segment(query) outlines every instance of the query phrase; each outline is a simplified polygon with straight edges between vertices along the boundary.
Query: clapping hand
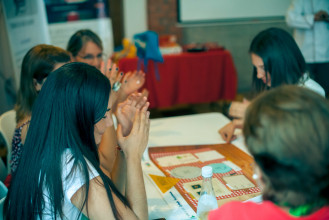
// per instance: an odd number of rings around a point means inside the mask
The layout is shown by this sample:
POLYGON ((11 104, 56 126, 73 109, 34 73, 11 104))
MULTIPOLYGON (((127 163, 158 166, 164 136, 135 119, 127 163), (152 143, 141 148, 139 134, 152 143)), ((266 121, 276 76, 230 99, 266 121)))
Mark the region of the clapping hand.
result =
POLYGON ((101 69, 103 74, 109 79, 111 84, 111 88, 113 88, 114 83, 119 82, 120 82, 123 76, 123 73, 118 71, 120 70, 119 69, 115 63, 111 63, 113 62, 109 59, 107 62, 106 67, 104 62, 101 63, 101 69))
POLYGON ((120 87, 121 83, 120 82, 123 76, 123 72, 119 72, 119 69, 115 63, 111 63, 113 62, 109 59, 106 65, 106 69, 104 66, 105 65, 104 62, 102 62, 101 67, 102 73, 110 80, 112 92, 111 90, 110 101, 110 102, 113 107, 112 107, 115 111, 116 107, 116 105, 119 97, 119 93, 118 91, 120 87))
POLYGON ((130 72, 126 73, 122 80, 122 89, 123 91, 127 96, 137 91, 144 85, 145 81, 145 73, 141 71, 133 71, 135 72, 130 72))
POLYGON ((127 137, 123 135, 123 128, 121 124, 118 125, 117 133, 118 141, 119 145, 123 151, 127 160, 131 158, 135 158, 139 160, 141 160, 144 151, 146 147, 148 142, 150 122, 149 117, 150 114, 148 110, 147 112, 148 104, 147 104, 143 106, 141 110, 137 109, 136 110, 133 119, 132 127, 130 132, 127 137))
POLYGON ((149 102, 147 102, 147 98, 140 93, 133 93, 123 102, 118 104, 118 107, 116 111, 116 116, 120 125, 122 126, 122 134, 124 137, 128 136, 131 131, 133 124, 134 117, 137 110, 140 110, 144 108, 148 109, 149 105, 149 102))

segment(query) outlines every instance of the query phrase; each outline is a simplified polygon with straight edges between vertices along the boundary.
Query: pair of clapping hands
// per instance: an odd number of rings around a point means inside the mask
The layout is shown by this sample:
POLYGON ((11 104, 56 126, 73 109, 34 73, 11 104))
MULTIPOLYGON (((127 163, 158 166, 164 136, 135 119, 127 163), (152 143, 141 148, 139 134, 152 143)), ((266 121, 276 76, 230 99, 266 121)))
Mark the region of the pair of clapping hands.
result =
POLYGON ((123 102, 118 104, 116 115, 118 122, 117 136, 119 145, 128 157, 130 151, 138 154, 132 156, 138 156, 138 159, 141 159, 143 153, 146 147, 148 142, 150 121, 149 118, 150 112, 147 110, 149 106, 149 102, 147 102, 147 98, 140 93, 133 93, 123 102), (136 145, 137 149, 132 149, 128 146, 134 146, 136 145))
POLYGON ((120 72, 118 66, 110 60, 108 60, 105 67, 105 63, 103 62, 101 66, 101 69, 103 73, 110 81, 112 90, 117 91, 120 93, 125 93, 123 94, 127 96, 137 91, 144 85, 145 81, 145 73, 141 71, 128 72, 125 74, 122 72, 120 72))
POLYGON ((227 124, 218 131, 221 136, 223 140, 229 143, 237 138, 235 132, 237 128, 242 128, 243 125, 245 112, 250 103, 248 100, 244 99, 243 102, 235 102, 237 101, 232 102, 228 113, 230 117, 233 117, 233 120, 229 123, 227 124))
POLYGON ((108 62, 104 75, 110 80, 112 90, 110 97, 110 101, 115 111, 114 113, 118 121, 117 137, 120 146, 125 153, 132 151, 126 146, 133 145, 141 146, 136 148, 138 156, 141 156, 147 144, 149 129, 149 116, 150 114, 148 110, 149 104, 147 101, 147 94, 137 92, 143 85, 145 81, 145 74, 141 71, 129 72, 125 74, 119 71, 117 65, 110 62, 108 62), (116 102, 121 93, 123 93, 128 97, 122 102, 116 102))

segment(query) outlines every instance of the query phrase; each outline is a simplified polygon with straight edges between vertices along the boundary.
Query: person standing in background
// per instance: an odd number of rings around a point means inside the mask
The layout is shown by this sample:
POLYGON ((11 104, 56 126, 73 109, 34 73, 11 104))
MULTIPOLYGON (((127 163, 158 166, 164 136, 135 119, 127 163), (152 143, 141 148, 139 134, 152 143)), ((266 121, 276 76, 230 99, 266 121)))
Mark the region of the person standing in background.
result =
POLYGON ((329 0, 293 0, 291 5, 288 10, 286 17, 286 21, 289 26, 294 28, 294 37, 304 56, 310 72, 314 77, 314 78, 325 90, 327 99, 328 98, 329 88, 329 14, 329 0))

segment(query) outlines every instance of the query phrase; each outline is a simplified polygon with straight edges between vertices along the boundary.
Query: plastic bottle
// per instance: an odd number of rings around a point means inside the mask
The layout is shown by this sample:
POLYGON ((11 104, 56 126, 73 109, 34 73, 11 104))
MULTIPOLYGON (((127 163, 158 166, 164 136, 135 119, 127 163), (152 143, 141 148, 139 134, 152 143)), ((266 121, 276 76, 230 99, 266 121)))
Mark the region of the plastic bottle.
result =
POLYGON ((218 208, 218 206, 215 194, 213 189, 212 182, 212 167, 208 166, 204 166, 202 169, 202 173, 203 179, 202 186, 200 194, 200 197, 198 202, 197 213, 198 218, 202 220, 207 218, 208 213, 212 210, 218 208))

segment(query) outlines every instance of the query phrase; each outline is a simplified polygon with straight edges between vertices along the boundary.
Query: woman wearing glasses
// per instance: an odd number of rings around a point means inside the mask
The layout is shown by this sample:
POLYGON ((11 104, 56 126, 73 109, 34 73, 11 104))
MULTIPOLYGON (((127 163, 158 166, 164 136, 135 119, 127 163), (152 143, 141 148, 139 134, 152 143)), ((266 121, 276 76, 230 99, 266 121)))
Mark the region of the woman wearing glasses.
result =
MULTIPOLYGON (((147 100, 146 95, 135 92, 142 87, 145 81, 145 74, 142 72, 129 72, 124 75, 120 73, 118 67, 109 60, 107 60, 107 65, 104 64, 104 58, 102 42, 100 38, 95 33, 87 29, 77 31, 74 35, 72 35, 68 43, 67 48, 71 55, 71 60, 77 62, 83 62, 95 67, 102 72, 110 80, 112 91, 110 102, 111 102, 112 107, 109 114, 116 114, 118 122, 124 127, 131 127, 131 121, 126 120, 125 109, 121 108, 119 103, 129 103, 138 109, 145 105, 147 100)), ((99 148, 100 156, 105 159, 101 161, 101 167, 105 168, 107 175, 111 176, 114 182, 121 192, 124 193, 126 180, 125 170, 126 163, 125 159, 119 150, 114 123, 112 125, 108 127, 101 137, 99 148)), ((124 128, 123 134, 125 135, 130 132, 128 128, 126 132, 124 128)))
POLYGON ((133 121, 131 131, 125 135, 120 124, 118 128, 118 142, 126 159, 127 185, 126 196, 118 191, 113 183, 113 179, 109 177, 101 165, 103 159, 98 151, 98 146, 101 135, 113 122, 108 112, 113 106, 109 100, 112 94, 110 81, 94 67, 83 63, 70 63, 63 66, 50 75, 44 85, 33 108, 32 117, 21 160, 13 177, 4 205, 4 219, 80 219, 82 213, 90 219, 148 219, 146 196, 141 165, 141 157, 147 144, 149 128, 149 113, 146 105, 140 110, 136 110, 132 117, 133 121))
POLYGON ((86 63, 95 67, 99 70, 101 68, 101 64, 103 60, 103 48, 101 40, 96 34, 89 30, 81 30, 77 32, 70 38, 67 48, 67 49, 71 54, 72 61, 86 63))
MULTIPOLYGON (((71 57, 72 61, 86 63, 95 67, 104 73, 108 72, 110 68, 113 69, 113 68, 118 70, 116 64, 112 64, 111 60, 107 60, 106 68, 104 60, 106 57, 103 52, 103 47, 101 39, 92 31, 87 29, 83 29, 78 31, 70 37, 67 47, 67 50, 71 53, 71 57)), ((126 73, 121 80, 122 85, 121 86, 122 88, 119 92, 119 101, 125 100, 130 94, 139 90, 143 85, 145 81, 145 74, 141 71, 135 71, 126 73)), ((118 81, 118 78, 113 80, 118 81)), ((123 73, 120 74, 123 75, 123 73)))

